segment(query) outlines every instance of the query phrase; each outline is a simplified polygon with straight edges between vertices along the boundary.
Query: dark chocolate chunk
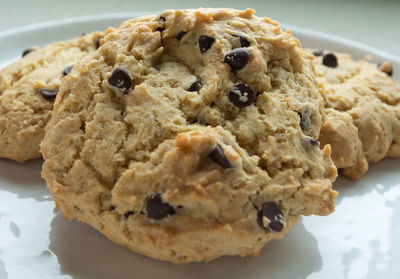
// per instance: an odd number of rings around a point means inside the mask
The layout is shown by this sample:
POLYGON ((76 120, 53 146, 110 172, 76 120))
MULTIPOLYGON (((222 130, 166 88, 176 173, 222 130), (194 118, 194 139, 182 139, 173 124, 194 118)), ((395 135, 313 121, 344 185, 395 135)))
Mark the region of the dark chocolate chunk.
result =
POLYGON ((187 90, 188 91, 193 92, 198 91, 200 90, 202 85, 200 81, 198 80, 194 82, 187 90))
POLYGON ((232 165, 226 157, 224 152, 223 149, 220 144, 216 144, 213 150, 210 155, 213 161, 221 166, 226 169, 226 168, 230 168, 234 167, 232 165))
POLYGON ((134 214, 135 212, 131 210, 132 211, 127 211, 124 215, 125 218, 128 218, 129 216, 134 214))
POLYGON ((313 52, 313 55, 316 56, 322 56, 323 54, 323 50, 317 50, 313 52))
POLYGON ((324 54, 322 62, 323 64, 324 65, 328 67, 335 68, 339 65, 338 64, 337 58, 333 53, 329 53, 325 55, 324 54))
POLYGON ((242 34, 235 34, 231 36, 238 37, 240 40, 241 46, 244 47, 248 47, 250 46, 250 42, 248 41, 246 36, 242 34))
POLYGON ((73 67, 74 66, 69 66, 65 68, 63 72, 64 76, 68 75, 71 71, 73 67))
POLYGON ((129 75, 128 71, 120 67, 114 70, 112 74, 108 80, 108 83, 111 85, 121 89, 125 91, 128 91, 132 84, 130 75, 129 75))
POLYGON ((262 205, 261 210, 258 211, 258 221, 259 225, 270 232, 275 233, 282 231, 282 230, 286 223, 285 218, 282 211, 278 205, 276 203, 272 202, 267 202, 262 205))
POLYGON ((205 35, 201 35, 199 38, 199 48, 201 53, 203 53, 207 51, 207 50, 211 48, 211 47, 215 41, 215 39, 211 37, 205 35))
POLYGON ((45 99, 47 100, 51 100, 55 99, 56 96, 58 92, 58 90, 48 90, 43 88, 39 90, 41 91, 40 92, 45 99))
POLYGON ((243 108, 248 106, 252 104, 253 103, 255 99, 255 95, 254 91, 252 87, 246 84, 238 84, 233 87, 233 88, 229 93, 229 99, 232 104, 239 108, 243 108))
POLYGON ((36 50, 32 48, 27 48, 29 49, 24 50, 22 54, 22 58, 23 57, 32 52, 36 50))
POLYGON ((183 37, 185 35, 189 32, 187 31, 181 31, 181 33, 180 31, 176 37, 179 42, 183 37))
POLYGON ((245 48, 237 48, 230 51, 225 55, 224 60, 225 63, 229 64, 232 70, 239 70, 245 67, 247 63, 250 58, 250 52, 245 48))
POLYGON ((149 199, 146 206, 147 216, 150 218, 157 219, 161 219, 166 217, 166 216, 175 214, 175 212, 174 208, 167 203, 162 202, 161 194, 158 193, 149 199))

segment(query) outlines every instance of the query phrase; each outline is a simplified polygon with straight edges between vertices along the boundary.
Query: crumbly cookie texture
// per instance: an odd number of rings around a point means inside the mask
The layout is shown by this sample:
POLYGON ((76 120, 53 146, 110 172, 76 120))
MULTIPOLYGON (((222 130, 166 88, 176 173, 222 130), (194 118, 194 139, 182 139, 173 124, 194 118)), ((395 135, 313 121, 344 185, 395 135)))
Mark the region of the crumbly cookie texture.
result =
POLYGON ((354 61, 349 54, 310 50, 318 56, 314 61, 318 82, 322 83, 325 87, 324 96, 326 112, 326 118, 321 130, 320 141, 322 145, 330 144, 332 148, 332 158, 337 168, 342 169, 345 176, 354 179, 360 178, 368 169, 368 163, 373 163, 382 159, 386 156, 393 157, 400 157, 400 87, 391 77, 393 68, 389 62, 377 65, 365 60, 354 61))
POLYGON ((330 146, 320 149, 317 140, 322 123, 323 101, 317 87, 309 57, 289 32, 283 32, 276 21, 254 16, 254 10, 200 9, 196 10, 166 10, 159 15, 125 21, 117 30, 106 34, 102 47, 84 60, 63 80, 41 148, 45 161, 42 173, 58 207, 67 219, 75 219, 90 224, 115 242, 154 258, 177 263, 212 260, 223 255, 257 255, 269 240, 282 237, 303 215, 327 215, 333 211, 336 192, 330 187, 337 174, 330 156, 330 146))
POLYGON ((80 59, 90 53, 95 51, 98 40, 103 34, 99 32, 94 32, 69 41, 52 43, 40 49, 36 48, 27 49, 23 54, 22 58, 1 70, 0 75, 0 157, 7 158, 21 162, 31 159, 40 157, 40 143, 44 136, 44 129, 51 117, 54 100, 63 77, 70 72, 72 66, 80 59))

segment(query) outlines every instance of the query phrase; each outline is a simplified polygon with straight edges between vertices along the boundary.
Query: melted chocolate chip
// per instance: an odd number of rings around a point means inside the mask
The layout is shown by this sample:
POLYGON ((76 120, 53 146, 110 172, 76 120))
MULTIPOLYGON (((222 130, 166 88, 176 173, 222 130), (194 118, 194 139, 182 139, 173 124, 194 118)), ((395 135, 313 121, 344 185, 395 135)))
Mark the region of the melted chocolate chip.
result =
POLYGON ((200 81, 198 80, 194 82, 187 90, 187 91, 191 92, 195 92, 200 90, 202 85, 200 81))
POLYGON ((285 218, 282 211, 278 205, 276 203, 272 202, 267 202, 262 205, 261 210, 259 210, 257 218, 260 225, 262 227, 270 232, 275 233, 282 231, 282 230, 286 223, 285 218))
POLYGON ((313 55, 317 57, 318 56, 322 56, 323 54, 323 50, 317 50, 313 52, 313 55))
POLYGON ((205 35, 201 35, 199 38, 199 48, 201 53, 203 53, 207 51, 207 50, 211 48, 211 47, 215 41, 215 39, 211 37, 205 35))
POLYGON ((226 169, 226 168, 230 168, 234 167, 232 165, 226 157, 224 152, 223 149, 220 144, 216 144, 213 150, 210 155, 213 161, 221 166, 226 169))
POLYGON ((71 71, 73 67, 74 66, 70 66, 66 67, 63 71, 63 75, 65 76, 68 75, 71 71))
POLYGON ((249 47, 250 45, 250 43, 245 35, 241 34, 235 34, 231 36, 238 37, 240 40, 241 46, 244 47, 249 47))
POLYGON ((232 70, 239 70, 245 67, 247 63, 250 58, 250 52, 245 48, 237 48, 230 51, 225 55, 224 60, 225 63, 229 64, 232 70))
POLYGON ((147 216, 150 218, 157 219, 161 219, 166 217, 166 216, 175 214, 175 212, 174 208, 167 203, 162 202, 161 194, 158 193, 149 199, 146 206, 147 216))
POLYGON ((132 84, 130 76, 128 72, 124 69, 120 67, 114 70, 112 74, 108 80, 108 83, 113 86, 121 89, 125 91, 128 91, 132 84))
POLYGON ((229 93, 229 99, 232 104, 239 108, 243 108, 248 106, 252 104, 253 103, 255 98, 255 94, 253 88, 250 86, 246 84, 238 84, 233 87, 233 88, 229 93))
POLYGON ((332 53, 325 54, 322 61, 323 65, 328 66, 326 67, 336 68, 338 65, 337 57, 332 53))
POLYGON ((180 31, 176 37, 179 42, 183 37, 185 35, 189 32, 187 31, 181 31, 181 33, 180 31))
POLYGON ((32 48, 27 48, 29 49, 24 50, 22 54, 22 58, 23 57, 32 52, 36 50, 32 48))
POLYGON ((125 218, 128 218, 129 216, 134 214, 135 212, 131 210, 132 211, 127 211, 124 215, 125 218))
POLYGON ((47 100, 51 100, 55 99, 56 96, 58 92, 58 90, 48 90, 43 88, 39 90, 41 91, 40 92, 45 99, 47 100))

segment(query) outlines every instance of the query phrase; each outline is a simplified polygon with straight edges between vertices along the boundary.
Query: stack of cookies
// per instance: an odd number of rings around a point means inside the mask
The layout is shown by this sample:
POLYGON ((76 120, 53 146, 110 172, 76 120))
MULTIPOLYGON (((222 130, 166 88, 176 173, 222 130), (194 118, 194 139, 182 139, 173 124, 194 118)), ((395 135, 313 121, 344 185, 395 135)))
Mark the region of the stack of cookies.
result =
POLYGON ((211 9, 167 10, 158 15, 127 20, 120 27, 87 34, 67 42, 51 44, 41 49, 29 49, 21 59, 0 71, 0 156, 21 162, 42 156, 45 160, 42 174, 57 206, 65 218, 79 220, 92 226, 116 243, 153 258, 177 263, 209 261, 224 255, 257 255, 268 241, 282 237, 301 217, 313 214, 328 215, 334 211, 334 200, 337 194, 332 188, 339 167, 347 177, 356 179, 366 172, 369 162, 376 162, 386 156, 400 156, 400 88, 391 78, 391 65, 387 63, 379 67, 366 61, 354 61, 346 54, 301 49, 300 42, 271 19, 255 17, 253 10, 211 9))

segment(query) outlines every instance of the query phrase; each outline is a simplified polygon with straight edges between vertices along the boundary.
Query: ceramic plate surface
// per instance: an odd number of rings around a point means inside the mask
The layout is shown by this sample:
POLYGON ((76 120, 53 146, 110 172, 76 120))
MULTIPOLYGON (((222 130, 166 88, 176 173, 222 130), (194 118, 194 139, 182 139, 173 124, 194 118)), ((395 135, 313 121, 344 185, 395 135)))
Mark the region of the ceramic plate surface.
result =
MULTIPOLYGON (((53 201, 40 176, 42 160, 35 160, 22 164, 0 159, 0 278, 87 278, 91 279, 114 278, 212 279, 217 278, 241 279, 266 278, 282 279, 299 278, 352 278, 400 278, 400 159, 386 159, 371 166, 369 171, 361 180, 353 181, 339 178, 333 186, 341 193, 336 201, 336 211, 328 217, 309 216, 303 218, 282 240, 269 242, 258 258, 224 257, 209 263, 176 265, 153 260, 114 244, 88 225, 74 221, 66 221, 54 207, 53 201)), ((109 26, 118 26, 124 19, 141 15, 137 14, 117 14, 78 18, 33 25, 0 33, 0 68, 19 58, 24 49, 33 45, 41 46, 56 40, 65 40, 93 30, 103 30, 109 26)), ((349 52, 357 59, 371 53, 378 61, 391 60, 394 66, 395 80, 400 81, 400 59, 396 57, 345 39, 292 26, 287 26, 301 41, 304 47, 309 47, 349 52)))

